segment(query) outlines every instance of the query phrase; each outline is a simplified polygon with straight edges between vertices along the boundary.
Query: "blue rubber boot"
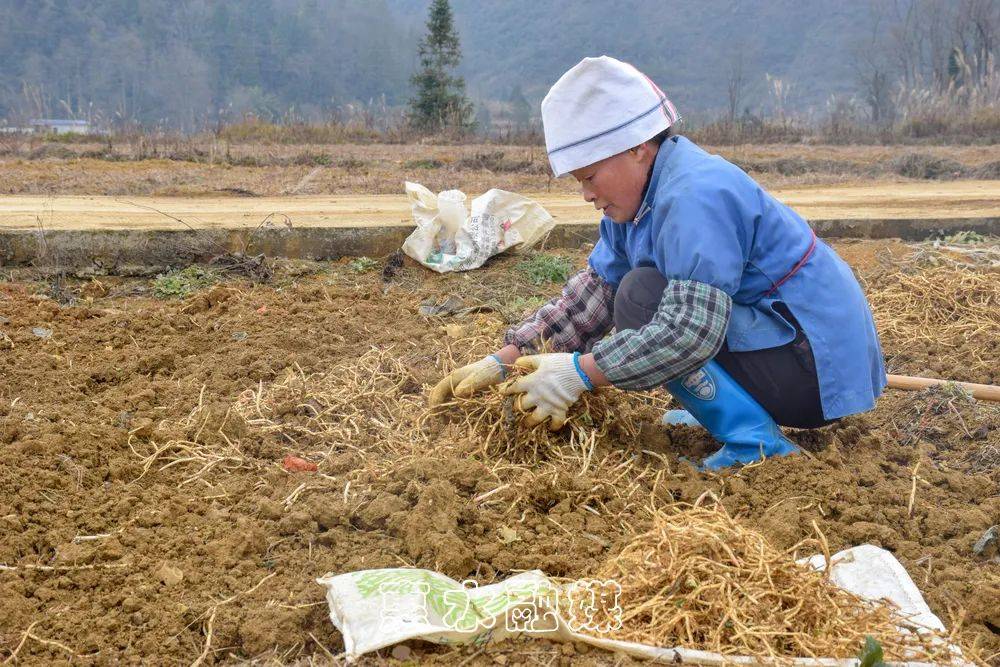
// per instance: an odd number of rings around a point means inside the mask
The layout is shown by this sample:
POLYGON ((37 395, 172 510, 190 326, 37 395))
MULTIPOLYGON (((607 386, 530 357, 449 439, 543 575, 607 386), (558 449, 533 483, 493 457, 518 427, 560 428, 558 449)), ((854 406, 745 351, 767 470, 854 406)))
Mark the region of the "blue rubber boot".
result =
POLYGON ((695 372, 667 383, 666 388, 715 439, 722 443, 722 447, 703 461, 701 468, 712 470, 751 463, 767 457, 788 455, 799 451, 797 446, 784 436, 779 427, 761 405, 744 390, 714 359, 695 372))

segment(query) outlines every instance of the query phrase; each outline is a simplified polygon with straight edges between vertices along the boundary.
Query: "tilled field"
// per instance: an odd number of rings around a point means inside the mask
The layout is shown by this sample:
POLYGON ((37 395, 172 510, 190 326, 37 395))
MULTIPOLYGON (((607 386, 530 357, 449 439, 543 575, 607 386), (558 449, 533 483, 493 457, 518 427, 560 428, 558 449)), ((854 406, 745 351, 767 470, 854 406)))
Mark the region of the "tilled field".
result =
MULTIPOLYGON (((816 432, 790 433, 809 453, 720 476, 698 473, 678 458, 711 449, 706 437, 693 430, 654 426, 663 397, 637 400, 591 450, 575 442, 531 455, 470 434, 460 414, 424 415, 424 390, 452 363, 479 357, 506 325, 560 286, 532 287, 517 270, 518 258, 500 258, 479 272, 441 277, 411 264, 382 272, 356 264, 284 266, 267 286, 233 279, 180 300, 154 299, 148 281, 108 279, 66 284, 22 279, 0 283, 0 364, 0 657, 35 665, 59 660, 92 663, 330 662, 343 648, 315 579, 327 572, 412 565, 489 583, 535 567, 551 576, 582 577, 594 572, 635 533, 649 527, 649 506, 693 501, 711 490, 729 511, 785 549, 821 529, 833 550, 869 542, 891 550, 908 570, 937 614, 987 657, 1000 653, 1000 565, 975 558, 971 546, 1000 516, 1000 408, 945 389, 920 393, 887 392, 876 410, 816 432), (422 317, 419 304, 453 294, 476 308, 446 317, 422 317), (288 453, 316 462, 318 472, 287 472, 281 464, 288 453), (413 438, 400 446, 403 422, 413 438)), ((988 261, 891 243, 868 242, 837 246, 866 281, 892 372, 1000 384, 998 313, 1000 274, 988 261)), ((411 644, 412 657, 483 663, 613 662, 617 657, 578 646, 521 641, 478 650, 411 644)), ((568 255, 579 266, 586 254, 568 255)))
MULTIPOLYGON (((577 194, 578 189, 573 179, 552 179, 543 146, 387 144, 290 145, 189 140, 141 141, 136 143, 66 144, 0 135, 0 167, 4 173, 0 194, 150 196, 245 196, 379 194, 399 194, 404 180, 417 180, 435 191, 456 188, 472 193, 496 187, 513 191, 577 194)), ((767 188, 818 185, 892 183, 913 180, 1000 179, 1000 166, 994 146, 882 146, 750 143, 732 146, 704 146, 740 166, 767 188)))

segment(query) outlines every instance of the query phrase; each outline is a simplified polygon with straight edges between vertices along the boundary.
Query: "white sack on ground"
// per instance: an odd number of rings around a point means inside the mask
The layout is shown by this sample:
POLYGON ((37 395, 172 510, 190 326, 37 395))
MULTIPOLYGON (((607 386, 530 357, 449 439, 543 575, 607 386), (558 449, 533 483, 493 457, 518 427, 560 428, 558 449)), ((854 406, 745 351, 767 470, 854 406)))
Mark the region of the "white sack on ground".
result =
POLYGON ((401 246, 405 253, 423 265, 438 272, 463 271, 478 268, 490 257, 514 247, 528 248, 546 236, 555 224, 553 218, 540 204, 518 194, 497 189, 492 189, 471 201, 471 216, 466 209, 466 195, 458 190, 444 191, 436 195, 419 183, 406 182, 405 186, 416 228, 401 246))
MULTIPOLYGON (((679 647, 665 648, 600 637, 605 628, 588 627, 586 607, 567 610, 551 604, 559 588, 540 571, 523 572, 500 583, 479 587, 468 581, 466 586, 440 573, 420 569, 400 568, 358 571, 337 575, 330 573, 316 581, 326 587, 331 620, 342 634, 348 660, 413 638, 441 644, 485 644, 520 635, 543 637, 557 641, 580 641, 600 648, 658 662, 709 665, 760 664, 760 659, 752 656, 729 656, 679 647)), ((832 555, 831 581, 863 598, 888 601, 914 625, 943 633, 944 625, 930 610, 911 578, 891 553, 871 545, 864 545, 832 555)), ((787 664, 819 666, 856 666, 856 659, 795 657, 787 664)), ((595 596, 603 596, 612 582, 583 581, 576 585, 593 586, 595 596)), ((821 554, 805 561, 819 570, 826 564, 821 554)))

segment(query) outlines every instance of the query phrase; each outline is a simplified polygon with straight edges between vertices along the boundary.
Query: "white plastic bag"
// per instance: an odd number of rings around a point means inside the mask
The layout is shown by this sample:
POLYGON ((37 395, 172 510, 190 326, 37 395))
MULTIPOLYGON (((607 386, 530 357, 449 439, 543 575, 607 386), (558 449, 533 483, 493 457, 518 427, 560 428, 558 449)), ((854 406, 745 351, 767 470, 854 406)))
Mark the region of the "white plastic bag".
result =
POLYGON ((401 247, 405 253, 425 266, 439 272, 462 271, 480 267, 490 257, 513 247, 529 247, 543 238, 555 226, 552 217, 540 204, 518 194, 497 189, 492 189, 471 201, 471 216, 465 209, 466 195, 458 190, 444 191, 436 195, 420 184, 407 181, 405 185, 416 227, 401 247))
MULTIPOLYGON (((584 603, 567 608, 558 586, 539 571, 524 572, 497 584, 480 587, 473 582, 460 583, 437 572, 419 569, 395 568, 326 575, 316 581, 326 587, 331 620, 342 634, 347 659, 352 660, 362 655, 413 638, 441 644, 485 644, 520 635, 543 637, 558 641, 580 641, 600 648, 658 662, 708 665, 759 664, 759 659, 749 656, 730 656, 679 647, 659 647, 601 637, 609 628, 590 626, 586 596, 573 596, 584 603)), ((944 625, 930 610, 913 581, 892 554, 869 544, 836 553, 831 559, 831 581, 861 597, 891 602, 912 626, 944 634, 944 625)), ((593 609, 618 609, 614 581, 583 580, 570 585, 592 593, 593 609)), ((855 666, 858 660, 800 657, 788 660, 791 665, 855 666)), ((803 561, 820 570, 826 565, 821 555, 803 561)), ((963 664, 957 648, 955 663, 963 664)), ((606 622, 607 614, 600 614, 601 622, 606 622)))

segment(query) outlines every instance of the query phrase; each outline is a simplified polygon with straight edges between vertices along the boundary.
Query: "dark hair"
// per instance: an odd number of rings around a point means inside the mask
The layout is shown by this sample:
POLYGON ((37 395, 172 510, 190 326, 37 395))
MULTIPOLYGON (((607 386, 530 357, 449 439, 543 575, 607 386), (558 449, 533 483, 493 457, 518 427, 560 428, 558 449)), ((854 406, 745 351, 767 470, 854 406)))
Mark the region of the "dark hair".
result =
POLYGON ((675 136, 674 126, 671 126, 664 130, 659 133, 648 141, 655 143, 658 147, 665 141, 669 138, 675 136))

